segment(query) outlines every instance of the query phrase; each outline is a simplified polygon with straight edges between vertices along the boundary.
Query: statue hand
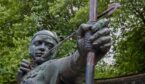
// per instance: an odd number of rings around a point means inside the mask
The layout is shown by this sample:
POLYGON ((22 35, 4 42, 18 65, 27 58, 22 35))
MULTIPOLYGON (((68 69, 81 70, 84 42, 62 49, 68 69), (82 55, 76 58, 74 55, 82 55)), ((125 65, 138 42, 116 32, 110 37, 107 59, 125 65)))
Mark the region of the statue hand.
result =
POLYGON ((18 69, 17 76, 17 81, 21 81, 21 80, 25 74, 26 75, 31 69, 30 66, 30 62, 28 60, 24 59, 23 59, 20 65, 20 68, 18 69))
POLYGON ((99 21, 86 24, 82 24, 80 27, 78 33, 77 31, 78 39, 78 47, 80 55, 86 56, 87 54, 87 48, 85 47, 86 43, 88 45, 89 43, 89 45, 93 46, 91 47, 93 51, 95 51, 97 58, 98 59, 102 58, 109 50, 111 45, 111 40, 110 31, 108 27, 109 21, 106 19, 101 19, 103 20, 99 20, 99 21), (92 33, 91 34, 87 39, 88 40, 91 42, 87 43, 86 40, 86 35, 85 35, 88 31, 92 33))

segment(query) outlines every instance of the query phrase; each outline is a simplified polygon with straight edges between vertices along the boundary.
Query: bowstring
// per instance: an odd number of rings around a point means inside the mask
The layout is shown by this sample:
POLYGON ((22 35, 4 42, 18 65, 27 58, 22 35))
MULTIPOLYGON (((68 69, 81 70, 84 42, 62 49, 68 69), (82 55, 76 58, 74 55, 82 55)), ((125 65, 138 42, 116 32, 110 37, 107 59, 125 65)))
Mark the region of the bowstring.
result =
POLYGON ((68 36, 66 37, 61 41, 57 44, 51 49, 48 51, 50 52, 55 49, 59 48, 63 43, 75 35, 78 30, 78 29, 72 33, 68 36))

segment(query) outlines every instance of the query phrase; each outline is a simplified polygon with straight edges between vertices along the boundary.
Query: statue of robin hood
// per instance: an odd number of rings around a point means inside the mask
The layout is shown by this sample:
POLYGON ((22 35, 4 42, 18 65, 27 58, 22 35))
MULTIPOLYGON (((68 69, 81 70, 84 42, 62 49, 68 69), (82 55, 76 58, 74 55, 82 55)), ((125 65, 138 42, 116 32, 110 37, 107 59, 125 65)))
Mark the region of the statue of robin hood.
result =
POLYGON ((54 59, 55 56, 57 52, 57 49, 50 50, 55 47, 59 42, 57 35, 53 32, 47 30, 43 30, 36 32, 32 38, 29 49, 30 55, 32 59, 32 60, 31 64, 28 60, 23 60, 17 73, 17 78, 18 84, 81 84, 85 70, 86 65, 87 53, 85 45, 89 44, 90 45, 92 46, 92 50, 95 52, 96 60, 97 61, 98 61, 107 53, 110 48, 111 44, 111 40, 110 31, 108 27, 108 20, 106 19, 102 19, 100 20, 92 23, 82 24, 80 25, 79 29, 76 34, 77 36, 77 49, 72 55, 58 59, 54 59), (87 43, 85 40, 86 33, 88 29, 91 30, 92 35, 87 38, 90 42, 91 43, 87 43))
POLYGON ((77 39, 77 49, 72 55, 58 59, 54 59, 55 56, 57 51, 56 49, 52 50, 51 49, 59 43, 58 37, 57 37, 56 33, 47 30, 43 30, 36 32, 32 38, 29 49, 30 53, 30 55, 32 58, 33 63, 31 63, 27 60, 23 60, 17 73, 17 80, 18 84, 80 84, 82 79, 84 78, 83 75, 85 71, 86 63, 87 52, 86 51, 86 47, 84 47, 86 44, 85 39, 84 41, 86 31, 88 28, 91 29, 92 35, 88 38, 87 39, 91 41, 92 48, 95 52, 96 55, 94 56, 97 56, 95 60, 99 61, 108 51, 110 49, 111 43, 110 31, 108 27, 107 28, 108 22, 108 20, 104 19, 102 19, 98 21, 92 24, 93 23, 81 24, 79 28, 79 29, 76 34, 78 38, 77 39))

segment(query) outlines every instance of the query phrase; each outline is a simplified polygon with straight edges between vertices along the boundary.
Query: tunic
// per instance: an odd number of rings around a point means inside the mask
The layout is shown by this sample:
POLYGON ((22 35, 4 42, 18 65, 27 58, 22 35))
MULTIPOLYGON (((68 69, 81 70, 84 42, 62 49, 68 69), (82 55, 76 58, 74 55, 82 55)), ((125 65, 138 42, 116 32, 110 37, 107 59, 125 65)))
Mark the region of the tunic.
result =
POLYGON ((82 59, 80 58, 84 58, 79 55, 78 51, 73 54, 73 55, 59 59, 50 60, 45 62, 42 64, 38 66, 26 74, 23 78, 21 82, 21 84, 80 84, 83 77, 82 78, 84 71, 84 67, 85 65, 82 59))

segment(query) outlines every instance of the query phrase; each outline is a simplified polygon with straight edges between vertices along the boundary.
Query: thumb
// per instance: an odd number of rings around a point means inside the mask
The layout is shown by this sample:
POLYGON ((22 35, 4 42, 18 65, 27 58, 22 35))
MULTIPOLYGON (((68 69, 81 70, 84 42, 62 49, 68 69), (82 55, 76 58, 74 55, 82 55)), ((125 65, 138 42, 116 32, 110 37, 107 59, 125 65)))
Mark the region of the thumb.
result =
POLYGON ((84 36, 85 32, 88 32, 86 31, 91 30, 92 25, 88 24, 81 24, 77 32, 76 33, 78 38, 80 38, 84 36))

